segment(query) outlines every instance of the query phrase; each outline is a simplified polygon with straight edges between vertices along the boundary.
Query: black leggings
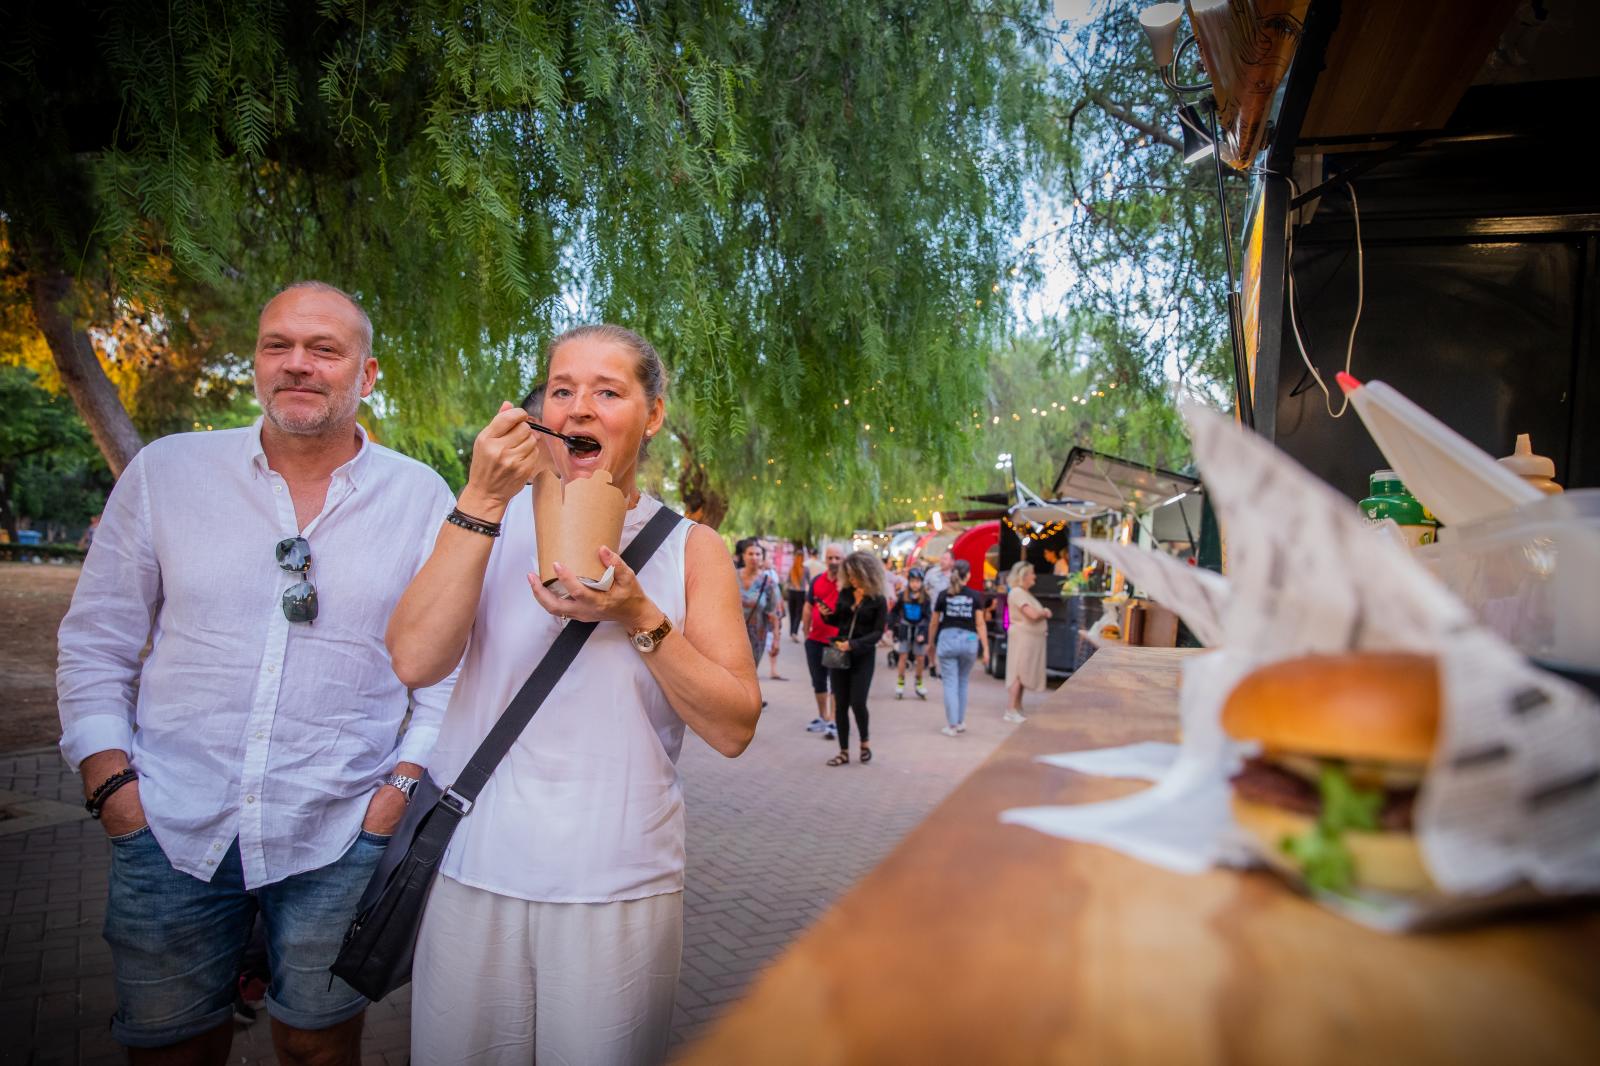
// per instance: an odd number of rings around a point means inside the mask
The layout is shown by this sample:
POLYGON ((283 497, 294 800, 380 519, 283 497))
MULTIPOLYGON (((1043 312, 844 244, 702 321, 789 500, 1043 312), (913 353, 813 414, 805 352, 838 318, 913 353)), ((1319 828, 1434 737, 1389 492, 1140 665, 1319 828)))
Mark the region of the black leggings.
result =
POLYGON ((806 594, 805 589, 789 589, 787 593, 787 603, 789 619, 789 632, 792 637, 799 633, 802 613, 805 606, 806 594))
POLYGON ((835 699, 838 736, 841 751, 847 751, 850 737, 850 716, 853 711, 860 734, 860 743, 869 743, 869 717, 867 698, 875 667, 875 652, 869 651, 851 653, 852 664, 849 669, 829 671, 832 691, 835 699))

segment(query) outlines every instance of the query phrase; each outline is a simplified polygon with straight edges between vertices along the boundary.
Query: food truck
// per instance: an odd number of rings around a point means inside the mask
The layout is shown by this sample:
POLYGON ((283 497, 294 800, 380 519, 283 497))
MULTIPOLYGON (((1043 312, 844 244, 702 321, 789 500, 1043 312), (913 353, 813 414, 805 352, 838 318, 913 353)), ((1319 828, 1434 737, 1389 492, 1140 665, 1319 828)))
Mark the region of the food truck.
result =
MULTIPOLYGON (((1178 860, 1195 823, 1179 818, 1132 849, 1109 819, 1095 835, 1034 832, 1042 811, 1111 800, 1128 820, 1164 799, 1136 758, 1142 746, 1186 745, 1206 724, 1194 711, 1199 651, 1108 644, 1050 697, 886 859, 765 972, 750 994, 681 1062, 1309 1062, 1592 1063, 1600 1059, 1600 927, 1593 888, 1537 913, 1469 906, 1439 932, 1347 905, 1268 870, 1178 860), (1116 752, 1120 779, 1089 769, 1095 750, 1116 752)), ((1268 513, 1278 544, 1351 530, 1350 515, 1388 461, 1361 418, 1343 413, 1340 379, 1391 384, 1465 443, 1498 458, 1524 433, 1567 491, 1600 485, 1600 188, 1586 159, 1589 109, 1600 97, 1600 6, 1591 0, 1192 0, 1152 6, 1143 19, 1190 141, 1208 137, 1222 187, 1250 185, 1237 278, 1229 277, 1237 419, 1254 437, 1215 417, 1204 431, 1244 465, 1289 476, 1263 459, 1263 438, 1315 475, 1317 512, 1268 513)), ((1577 769, 1515 804, 1481 806, 1494 781, 1422 816, 1457 816, 1457 841, 1472 841, 1483 818, 1536 818, 1552 804, 1576 802, 1600 781, 1591 721, 1569 719, 1582 742, 1549 752, 1577 769)), ((1424 782, 1500 765, 1506 728, 1538 731, 1558 707, 1584 710, 1580 691, 1540 677, 1473 719, 1494 741, 1429 765, 1424 782)), ((1572 554, 1536 544, 1523 554, 1537 567, 1570 567, 1572 554)), ((1430 586, 1388 587, 1381 607, 1403 611, 1430 586)), ((1368 575, 1332 568, 1319 575, 1336 594, 1368 575)), ((1593 845, 1593 820, 1575 833, 1552 863, 1593 845)), ((1598 599, 1593 568, 1556 583, 1598 599)), ((1506 831, 1492 847, 1524 847, 1527 835, 1506 831)), ((1179 813, 1198 818, 1209 799, 1179 813)))

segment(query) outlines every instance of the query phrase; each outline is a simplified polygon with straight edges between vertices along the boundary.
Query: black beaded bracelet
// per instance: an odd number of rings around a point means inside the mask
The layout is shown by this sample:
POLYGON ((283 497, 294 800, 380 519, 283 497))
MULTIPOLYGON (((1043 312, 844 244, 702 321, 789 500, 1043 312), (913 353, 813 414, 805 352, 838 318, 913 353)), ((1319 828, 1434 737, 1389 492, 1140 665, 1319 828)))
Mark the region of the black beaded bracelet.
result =
POLYGON ((461 528, 489 537, 499 537, 501 533, 501 523, 487 521, 465 514, 457 508, 452 510, 446 517, 446 521, 461 528))
POLYGON ((99 820, 105 802, 119 789, 137 778, 137 772, 129 766, 109 777, 96 788, 85 804, 85 808, 92 818, 99 820))

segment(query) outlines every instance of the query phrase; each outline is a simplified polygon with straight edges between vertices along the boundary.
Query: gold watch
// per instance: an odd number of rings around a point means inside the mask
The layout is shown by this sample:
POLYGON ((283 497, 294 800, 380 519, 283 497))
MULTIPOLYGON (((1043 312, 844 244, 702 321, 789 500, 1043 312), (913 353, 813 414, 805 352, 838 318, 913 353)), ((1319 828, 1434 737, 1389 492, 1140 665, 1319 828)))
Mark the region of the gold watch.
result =
POLYGON ((649 653, 655 651, 673 628, 670 620, 664 615, 662 621, 655 627, 648 630, 630 631, 630 639, 635 648, 642 653, 649 653))

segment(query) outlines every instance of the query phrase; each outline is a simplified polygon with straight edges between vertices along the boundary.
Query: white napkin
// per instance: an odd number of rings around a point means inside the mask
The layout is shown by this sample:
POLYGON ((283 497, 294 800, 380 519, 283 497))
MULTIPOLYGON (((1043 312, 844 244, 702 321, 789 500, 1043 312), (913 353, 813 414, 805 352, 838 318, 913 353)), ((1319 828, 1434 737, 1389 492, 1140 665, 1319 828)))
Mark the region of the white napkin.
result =
POLYGON ((1228 780, 1240 763, 1245 748, 1228 739, 1212 709, 1211 693, 1229 690, 1241 674, 1237 665, 1221 652, 1187 658, 1183 664, 1184 681, 1180 698, 1181 746, 1148 742, 1119 748, 1045 756, 1040 760, 1089 773, 1101 772, 1103 776, 1135 776, 1157 781, 1151 788, 1132 795, 1095 803, 1010 809, 1001 814, 1002 823, 1022 825, 1055 836, 1100 844, 1135 858, 1180 873, 1200 873, 1219 863, 1242 864, 1249 856, 1232 825, 1228 780))
POLYGON ((1089 749, 1038 757, 1040 762, 1092 776, 1157 781, 1173 766, 1179 753, 1179 746, 1173 743, 1146 741, 1123 746, 1098 749, 1089 749))

